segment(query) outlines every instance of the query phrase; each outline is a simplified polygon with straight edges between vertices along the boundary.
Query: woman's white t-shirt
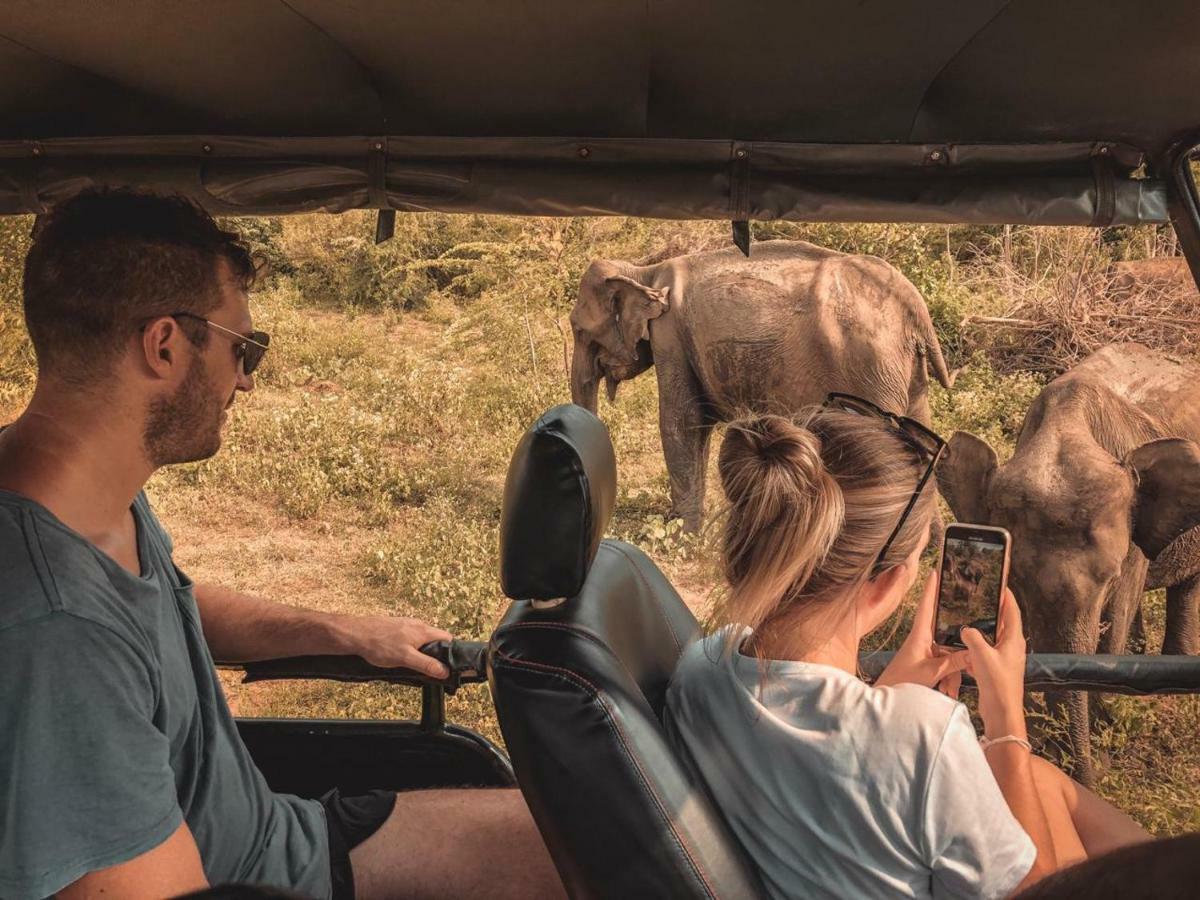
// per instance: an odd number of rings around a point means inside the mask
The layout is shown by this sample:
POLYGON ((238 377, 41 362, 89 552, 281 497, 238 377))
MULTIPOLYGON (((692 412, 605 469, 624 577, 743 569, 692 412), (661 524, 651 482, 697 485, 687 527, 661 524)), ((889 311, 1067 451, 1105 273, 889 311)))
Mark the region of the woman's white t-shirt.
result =
MULTIPOLYGON (((1033 843, 1011 813, 980 748, 965 706, 918 684, 874 688, 835 666, 773 660, 764 672, 757 659, 726 651, 726 630, 686 648, 667 694, 665 720, 672 742, 704 782, 773 897, 873 898, 878 897, 1004 897, 1011 893, 1029 871, 1037 855, 1033 843)), ((737 646, 750 634, 746 628, 737 646)))

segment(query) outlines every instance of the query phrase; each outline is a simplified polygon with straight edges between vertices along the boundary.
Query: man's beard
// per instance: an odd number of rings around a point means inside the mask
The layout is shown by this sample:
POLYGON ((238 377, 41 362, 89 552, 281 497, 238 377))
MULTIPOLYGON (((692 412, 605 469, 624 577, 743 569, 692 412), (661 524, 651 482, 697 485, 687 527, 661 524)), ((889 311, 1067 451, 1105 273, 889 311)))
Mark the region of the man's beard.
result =
POLYGON ((143 433, 144 451, 154 467, 206 459, 215 454, 220 446, 221 414, 225 406, 213 391, 203 359, 197 356, 173 396, 151 400, 143 433))

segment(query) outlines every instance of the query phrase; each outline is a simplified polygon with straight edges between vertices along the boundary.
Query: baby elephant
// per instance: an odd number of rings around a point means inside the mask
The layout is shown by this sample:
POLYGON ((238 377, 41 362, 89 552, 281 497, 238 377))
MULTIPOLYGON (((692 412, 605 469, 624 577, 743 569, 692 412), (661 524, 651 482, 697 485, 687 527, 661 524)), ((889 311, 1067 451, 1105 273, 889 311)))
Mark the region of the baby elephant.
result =
MULTIPOLYGON (((1010 581, 1021 604, 1033 652, 1123 653, 1144 590, 1167 587, 1167 625, 1163 653, 1198 653, 1200 644, 1200 445, 1200 367, 1134 343, 1107 346, 1046 386, 1026 415, 1013 457, 1001 466, 993 449, 971 433, 955 432, 938 468, 938 485, 959 520, 1005 526, 1013 539, 1010 581)), ((1071 740, 1080 775, 1087 773, 1086 694, 1070 697, 1071 740)))
POLYGON ((746 411, 788 413, 823 400, 831 390, 859 395, 888 410, 929 423, 927 364, 942 385, 952 384, 925 303, 915 287, 894 267, 875 257, 847 255, 793 240, 755 243, 749 260, 733 248, 678 257, 648 267, 608 260, 595 260, 584 274, 571 318, 575 344, 571 375, 572 401, 596 413, 599 381, 604 380, 611 402, 619 384, 655 365, 659 389, 659 423, 671 488, 672 515, 682 517, 686 530, 696 531, 701 523, 708 444, 713 425, 746 411))

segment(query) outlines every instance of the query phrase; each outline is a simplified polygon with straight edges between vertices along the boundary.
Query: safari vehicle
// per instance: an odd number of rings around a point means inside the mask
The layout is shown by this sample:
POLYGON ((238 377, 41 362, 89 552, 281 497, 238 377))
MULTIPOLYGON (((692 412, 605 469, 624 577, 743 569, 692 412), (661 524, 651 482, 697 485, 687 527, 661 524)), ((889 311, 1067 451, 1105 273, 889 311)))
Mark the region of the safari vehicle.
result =
MULTIPOLYGON (((433 210, 531 215, 614 215, 731 221, 731 240, 752 255, 750 222, 767 220, 1066 225, 1173 224, 1193 275, 1200 281, 1200 204, 1188 161, 1200 139, 1200 11, 1188 0, 935 3, 576 3, 567 9, 478 2, 343 5, 326 0, 171 5, 153 13, 136 1, 7 5, 0 14, 0 214, 36 214, 90 184, 182 193, 224 216, 377 209, 377 239, 386 240, 397 212, 433 210)), ((655 565, 635 547, 601 539, 616 495, 612 448, 597 421, 576 407, 559 407, 535 423, 514 455, 503 506, 501 583, 513 603, 488 643, 432 647, 455 671, 445 685, 339 658, 281 660, 248 667, 247 678, 307 677, 391 681, 424 691, 421 722, 242 720, 244 738, 274 788, 312 795, 326 788, 520 784, 573 897, 751 897, 761 890, 729 831, 665 742, 659 720, 666 685, 683 644, 697 633, 696 621, 655 565), (443 693, 487 677, 509 753, 444 720, 443 693)), ((1200 665, 1190 658, 1031 657, 1030 685, 1142 693, 1200 691, 1200 665)))

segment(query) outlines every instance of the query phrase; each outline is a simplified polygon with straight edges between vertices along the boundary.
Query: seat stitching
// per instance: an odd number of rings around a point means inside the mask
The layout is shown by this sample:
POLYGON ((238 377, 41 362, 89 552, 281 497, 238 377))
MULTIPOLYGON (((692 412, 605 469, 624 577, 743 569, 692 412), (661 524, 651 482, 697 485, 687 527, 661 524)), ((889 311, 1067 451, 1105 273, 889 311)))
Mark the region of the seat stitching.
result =
POLYGON ((687 843, 675 827, 662 802, 650 784, 639 762, 631 752, 625 739, 599 689, 584 677, 569 670, 543 663, 518 660, 496 649, 495 654, 506 663, 514 667, 542 670, 569 683, 574 682, 587 688, 605 713, 605 722, 613 733, 639 778, 645 791, 653 800, 660 815, 696 877, 702 882, 709 897, 717 899, 712 887, 687 843))
POLYGON ((640 683, 623 659, 597 634, 591 630, 580 626, 554 622, 519 622, 502 627, 497 633, 519 628, 534 629, 544 628, 558 630, 580 635, 597 645, 615 659, 629 679, 640 687, 640 683))

